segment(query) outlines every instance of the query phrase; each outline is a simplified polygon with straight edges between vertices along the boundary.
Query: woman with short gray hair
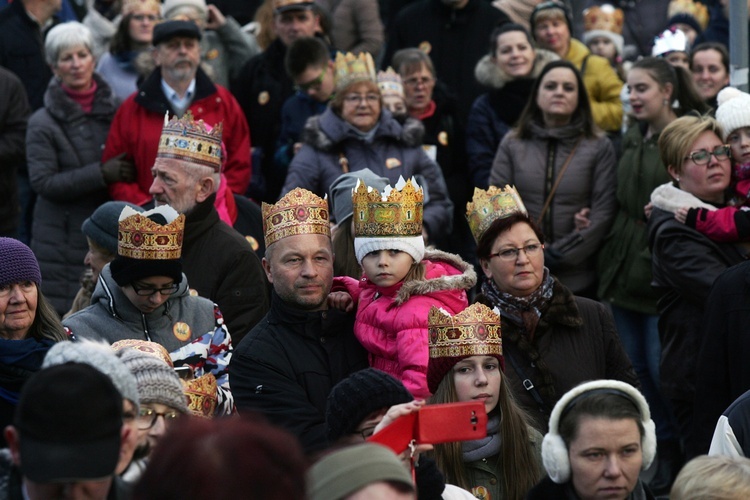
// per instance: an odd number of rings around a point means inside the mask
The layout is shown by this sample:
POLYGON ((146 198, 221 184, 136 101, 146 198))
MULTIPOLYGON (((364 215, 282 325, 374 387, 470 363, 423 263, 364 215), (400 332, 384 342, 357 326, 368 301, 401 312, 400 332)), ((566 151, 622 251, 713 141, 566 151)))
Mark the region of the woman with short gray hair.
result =
POLYGON ((38 195, 33 217, 31 246, 38 259, 44 280, 43 290, 58 313, 62 314, 68 310, 78 290, 78 277, 84 270, 83 261, 88 250, 86 238, 81 231, 82 222, 100 205, 108 200, 107 185, 113 182, 133 180, 135 168, 121 157, 117 157, 101 165, 101 153, 118 104, 106 82, 94 73, 93 38, 88 28, 77 22, 59 24, 49 31, 45 44, 45 54, 54 74, 44 95, 44 107, 36 111, 29 120, 27 132, 27 161, 31 185, 38 195))

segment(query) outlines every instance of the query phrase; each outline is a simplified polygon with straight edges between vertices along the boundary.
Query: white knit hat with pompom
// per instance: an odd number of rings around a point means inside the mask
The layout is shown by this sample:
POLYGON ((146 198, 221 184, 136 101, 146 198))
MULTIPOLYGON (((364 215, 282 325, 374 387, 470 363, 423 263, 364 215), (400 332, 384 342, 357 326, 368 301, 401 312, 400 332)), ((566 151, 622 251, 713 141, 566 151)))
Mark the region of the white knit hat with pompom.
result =
POLYGON ((725 142, 728 136, 734 131, 740 128, 746 127, 750 127, 750 95, 733 87, 726 87, 719 92, 717 96, 717 101, 718 107, 716 113, 716 118, 722 130, 722 138, 725 142))

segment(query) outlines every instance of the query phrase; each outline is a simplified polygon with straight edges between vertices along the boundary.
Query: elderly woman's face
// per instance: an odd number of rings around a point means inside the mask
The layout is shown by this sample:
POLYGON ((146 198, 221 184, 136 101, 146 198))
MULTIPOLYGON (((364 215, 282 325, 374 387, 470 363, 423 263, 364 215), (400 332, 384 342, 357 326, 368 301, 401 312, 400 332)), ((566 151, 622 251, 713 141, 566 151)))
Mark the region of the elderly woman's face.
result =
POLYGON ((576 492, 581 500, 604 499, 625 499, 635 488, 643 462, 640 431, 634 419, 611 419, 598 417, 582 416, 576 437, 571 442, 568 450, 571 469, 571 481, 576 492))
POLYGON ((409 73, 401 73, 404 89, 406 104, 410 112, 419 113, 426 109, 432 100, 433 93, 435 85, 435 78, 429 70, 423 63, 417 71, 409 73))
POLYGON ((0 338, 12 340, 21 340, 25 338, 35 318, 38 296, 38 292, 36 284, 30 281, 24 281, 7 285, 0 285, 0 338))
POLYGON ((487 277, 492 278, 500 291, 516 296, 522 297, 530 295, 541 285, 544 274, 544 257, 542 245, 531 227, 526 222, 519 222, 497 237, 492 247, 490 258, 486 260, 481 260, 482 269, 487 277))
POLYGON ((73 90, 80 91, 84 91, 90 89, 92 82, 95 62, 92 54, 88 48, 84 45, 77 45, 72 47, 66 48, 60 51, 55 65, 53 69, 54 73, 61 81, 63 85, 73 90))
POLYGON ((702 133, 689 149, 679 171, 672 166, 668 166, 668 171, 677 182, 680 188, 704 201, 720 203, 724 201, 724 193, 730 183, 730 176, 731 162, 727 154, 721 155, 724 144, 714 132, 707 131, 702 133), (714 152, 720 153, 720 158, 715 157, 714 152), (708 159, 701 159, 709 152, 708 159))
POLYGON ((360 131, 367 132, 374 128, 380 118, 381 110, 381 98, 378 87, 376 86, 363 82, 351 86, 346 90, 343 99, 342 118, 360 131))

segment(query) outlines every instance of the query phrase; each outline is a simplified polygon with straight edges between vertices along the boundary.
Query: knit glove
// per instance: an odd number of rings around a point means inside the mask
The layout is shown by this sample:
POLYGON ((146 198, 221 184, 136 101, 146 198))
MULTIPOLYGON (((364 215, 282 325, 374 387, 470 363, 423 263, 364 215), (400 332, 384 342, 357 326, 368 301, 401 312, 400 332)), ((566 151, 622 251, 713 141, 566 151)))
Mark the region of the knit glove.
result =
POLYGON ((127 153, 125 152, 112 158, 103 163, 101 167, 102 175, 104 180, 107 185, 117 182, 134 182, 136 175, 136 170, 133 162, 125 159, 127 153))

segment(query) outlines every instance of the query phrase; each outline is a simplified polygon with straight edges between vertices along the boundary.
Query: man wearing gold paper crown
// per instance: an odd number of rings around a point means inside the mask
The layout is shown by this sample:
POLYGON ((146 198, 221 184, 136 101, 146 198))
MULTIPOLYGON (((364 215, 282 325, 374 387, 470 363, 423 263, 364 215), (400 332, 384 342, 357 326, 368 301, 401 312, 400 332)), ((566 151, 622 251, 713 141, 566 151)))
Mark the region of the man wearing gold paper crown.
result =
POLYGON ((184 242, 182 262, 193 289, 200 295, 217 303, 224 314, 227 325, 237 342, 261 319, 268 309, 268 299, 265 280, 260 262, 248 240, 261 241, 262 227, 260 208, 248 199, 221 190, 224 178, 220 175, 222 123, 210 130, 202 121, 194 122, 189 114, 181 119, 173 118, 164 126, 152 172, 153 182, 149 190, 156 205, 168 204, 180 213, 185 214, 186 237, 184 242), (223 221, 233 211, 236 218, 234 230, 223 221), (250 235, 243 239, 242 234, 250 235))
POLYGON ((423 229, 428 242, 451 234, 453 208, 440 167, 423 150, 421 140, 425 129, 417 119, 407 118, 403 125, 387 110, 383 109, 381 93, 377 83, 373 60, 369 54, 338 53, 335 62, 335 95, 323 115, 311 118, 306 125, 303 137, 305 143, 292 160, 282 193, 297 187, 302 187, 322 196, 342 173, 353 172, 367 168, 377 175, 387 178, 394 185, 402 175, 405 179, 415 177, 425 193, 423 229))
POLYGON ((312 37, 321 32, 319 15, 312 0, 270 0, 274 9, 273 18, 273 27, 277 37, 266 50, 250 59, 241 70, 239 75, 232 81, 231 88, 236 96, 248 122, 253 139, 254 174, 248 194, 256 199, 273 202, 277 200, 284 178, 275 171, 273 161, 274 153, 281 126, 281 109, 284 102, 294 93, 293 82, 285 70, 284 62, 287 49, 295 40, 305 37, 312 37))
POLYGON ((273 288, 271 309, 264 319, 236 346, 230 366, 232 389, 240 415, 245 411, 257 411, 268 417, 271 422, 289 430, 298 437, 307 451, 315 451, 326 447, 325 413, 327 397, 333 386, 351 373, 367 367, 365 352, 353 335, 353 314, 328 309, 327 301, 333 278, 333 256, 331 244, 328 203, 305 189, 294 189, 274 205, 263 204, 264 228, 267 251, 262 265, 273 288))
POLYGON ((221 167, 228 191, 244 196, 251 176, 249 129, 238 103, 227 89, 212 82, 199 66, 201 33, 197 26, 189 21, 166 21, 155 26, 153 33, 153 55, 157 66, 146 78, 137 91, 123 102, 113 120, 102 157, 102 161, 124 154, 135 163, 137 173, 135 183, 115 183, 109 186, 110 195, 113 199, 144 205, 150 201, 149 190, 152 181, 151 170, 156 156, 165 113, 181 116, 190 111, 195 118, 213 124, 223 122, 226 133, 222 137, 227 152, 221 167))
POLYGON ((140 214, 129 207, 123 209, 119 221, 117 258, 103 268, 89 307, 70 316, 65 320, 64 325, 72 337, 107 341, 111 344, 124 339, 139 339, 158 343, 168 351, 175 367, 188 366, 196 378, 211 372, 218 382, 216 415, 231 414, 235 404, 229 386, 228 364, 231 358, 231 339, 218 306, 204 298, 191 296, 186 276, 182 273, 181 252, 184 233, 185 216, 177 213, 172 207, 162 206, 140 214))

